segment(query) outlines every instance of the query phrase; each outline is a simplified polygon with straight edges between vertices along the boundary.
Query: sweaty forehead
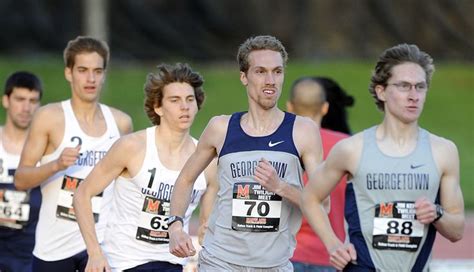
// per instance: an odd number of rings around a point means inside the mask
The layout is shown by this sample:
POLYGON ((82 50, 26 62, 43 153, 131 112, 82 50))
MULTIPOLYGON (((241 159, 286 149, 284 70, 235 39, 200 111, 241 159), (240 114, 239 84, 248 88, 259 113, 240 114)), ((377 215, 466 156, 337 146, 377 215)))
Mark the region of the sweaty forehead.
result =
POLYGON ((249 55, 248 59, 250 68, 256 67, 260 67, 267 68, 271 69, 279 67, 283 67, 283 59, 280 53, 280 52, 275 51, 271 50, 255 50, 257 51, 252 51, 249 55))

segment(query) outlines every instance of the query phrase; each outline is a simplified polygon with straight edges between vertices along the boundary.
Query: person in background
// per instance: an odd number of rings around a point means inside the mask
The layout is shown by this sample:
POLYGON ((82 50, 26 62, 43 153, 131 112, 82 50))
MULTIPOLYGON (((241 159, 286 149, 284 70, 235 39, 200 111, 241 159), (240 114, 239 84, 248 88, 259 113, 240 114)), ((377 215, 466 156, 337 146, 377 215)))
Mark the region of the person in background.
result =
POLYGON ((436 231, 454 243, 462 238, 465 220, 463 197, 459 181, 459 155, 456 145, 451 141, 433 134, 420 127, 418 121, 422 112, 434 70, 433 59, 415 45, 399 44, 384 51, 377 61, 370 83, 369 90, 378 108, 384 112, 384 119, 380 124, 367 129, 337 143, 333 148, 323 164, 318 168, 314 179, 310 179, 303 193, 303 210, 308 221, 324 243, 330 256, 331 264, 339 270, 350 271, 428 271, 436 231), (321 201, 326 198, 344 175, 348 175, 346 194, 345 213, 350 243, 345 243, 338 238, 330 226, 327 215, 322 210, 321 201))
MULTIPOLYGON (((20 190, 26 190, 41 185, 42 201, 36 232, 36 242, 33 253, 33 271, 83 271, 87 261, 86 247, 81 235, 72 204, 73 196, 77 187, 92 169, 105 155, 110 147, 119 137, 132 131, 131 117, 118 110, 99 103, 100 94, 104 83, 109 57, 109 49, 105 42, 93 38, 80 36, 69 42, 64 52, 65 68, 64 72, 71 89, 71 98, 62 102, 49 104, 40 108, 34 116, 15 176, 15 186, 20 190)), ((94 198, 94 215, 97 231, 102 239, 111 202, 111 188, 107 188, 104 192, 94 198)))
MULTIPOLYGON (((286 103, 287 110, 295 114, 308 117, 319 125, 323 124, 320 130, 322 145, 323 145, 324 160, 334 144, 343 139, 349 137, 350 130, 347 119, 347 115, 345 107, 353 105, 354 101, 353 97, 346 94, 337 82, 327 77, 303 77, 294 81, 290 89, 289 99, 286 103), (329 121, 325 118, 329 116, 329 121)), ((296 237, 297 243, 295 251, 291 260, 293 264, 295 272, 316 272, 337 271, 331 265, 329 261, 329 256, 325 249, 324 245, 308 223, 303 217, 302 225, 296 237)), ((344 176, 334 190, 330 193, 330 207, 329 218, 331 225, 337 236, 340 240, 344 241, 345 237, 344 222, 344 197, 346 185, 346 177, 344 176)), ((305 185, 307 182, 307 177, 305 174, 304 179, 305 185)))
POLYGON ((2 104, 6 111, 6 117, 4 126, 0 128, 0 271, 9 272, 27 272, 31 271, 33 257, 32 253, 35 242, 35 232, 41 200, 41 194, 39 186, 30 189, 25 191, 17 190, 14 185, 14 174, 19 163, 21 154, 34 113, 39 108, 43 90, 41 81, 36 75, 25 71, 19 71, 12 74, 7 78, 2 99, 2 104))
POLYGON ((326 77, 311 77, 321 85, 325 93, 326 101, 329 104, 328 109, 322 118, 321 123, 321 127, 329 130, 334 131, 340 132, 348 135, 352 135, 352 131, 349 125, 348 118, 347 107, 351 107, 354 105, 355 101, 354 97, 346 93, 346 92, 337 82, 330 78, 326 77))

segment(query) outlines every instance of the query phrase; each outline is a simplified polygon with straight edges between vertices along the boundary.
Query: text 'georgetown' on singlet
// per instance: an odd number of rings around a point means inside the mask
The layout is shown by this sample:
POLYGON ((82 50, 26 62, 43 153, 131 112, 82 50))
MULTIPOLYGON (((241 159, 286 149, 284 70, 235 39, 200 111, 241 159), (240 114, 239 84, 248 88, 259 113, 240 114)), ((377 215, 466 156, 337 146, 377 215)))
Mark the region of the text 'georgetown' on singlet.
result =
MULTIPOLYGON (((359 267, 388 271, 423 271, 427 270, 436 231, 433 225, 424 225, 416 220, 414 204, 418 198, 425 196, 433 202, 437 201, 440 183, 440 176, 433 158, 428 132, 420 128, 416 147, 411 154, 401 157, 394 157, 386 155, 379 149, 376 139, 376 126, 363 131, 364 142, 359 167, 353 178, 347 185, 345 214, 348 225, 348 234, 357 251, 357 262, 359 267)), ((352 264, 347 268, 349 272, 352 264)))
POLYGON ((245 113, 241 112, 232 115, 229 121, 226 137, 221 151, 219 155, 218 170, 219 187, 218 198, 209 221, 209 230, 205 235, 204 247, 213 255, 227 262, 243 266, 258 267, 271 267, 281 265, 287 262, 292 255, 296 244, 295 236, 301 224, 301 214, 299 208, 280 196, 267 190, 254 180, 254 171, 259 161, 264 158, 272 164, 281 180, 301 189, 303 185, 302 176, 303 170, 301 161, 293 140, 293 128, 295 120, 295 115, 286 113, 283 121, 274 133, 267 136, 253 137, 246 134, 241 127, 240 122, 241 116, 245 113))
MULTIPOLYGON (((179 171, 169 170, 160 162, 155 142, 155 135, 156 127, 148 127, 146 131, 146 153, 141 167, 137 175, 131 178, 118 177, 115 182, 113 201, 116 208, 112 211, 108 224, 103 245, 104 252, 113 271, 119 271, 137 266, 148 262, 161 261, 184 265, 187 259, 174 256, 169 251, 169 238, 167 221, 170 214, 170 199, 179 171)), ((184 230, 188 233, 190 217, 197 206, 201 197, 206 190, 207 184, 203 173, 201 173, 194 184, 190 204, 184 216, 184 230)))
MULTIPOLYGON (((42 157, 41 164, 45 164, 58 158, 64 148, 81 145, 80 156, 74 165, 53 175, 41 184, 42 201, 36 235, 36 243, 33 253, 36 257, 45 261, 55 261, 70 257, 86 249, 85 245, 78 226, 72 204, 74 193, 80 182, 84 180, 96 164, 104 157, 111 146, 120 136, 116 122, 109 108, 104 105, 100 105, 107 127, 106 133, 99 137, 91 137, 82 131, 73 111, 70 100, 66 100, 61 103, 64 112, 65 128, 63 140, 57 149, 52 153, 42 157)), ((98 239, 102 241, 109 210, 111 206, 112 186, 108 186, 100 195, 92 197, 92 207, 98 239)))

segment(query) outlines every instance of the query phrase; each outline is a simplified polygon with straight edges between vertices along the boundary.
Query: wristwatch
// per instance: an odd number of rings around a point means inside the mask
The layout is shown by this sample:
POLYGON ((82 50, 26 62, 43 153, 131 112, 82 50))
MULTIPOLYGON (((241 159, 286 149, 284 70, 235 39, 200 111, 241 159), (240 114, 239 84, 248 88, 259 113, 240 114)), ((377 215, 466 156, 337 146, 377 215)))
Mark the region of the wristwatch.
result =
POLYGON ((168 219, 168 227, 170 226, 174 223, 178 221, 180 221, 182 225, 184 225, 183 220, 183 218, 182 217, 173 215, 172 217, 171 215, 168 219))
POLYGON ((438 204, 436 204, 436 215, 437 215, 435 219, 434 218, 433 223, 437 222, 443 215, 444 214, 444 210, 442 206, 438 204))

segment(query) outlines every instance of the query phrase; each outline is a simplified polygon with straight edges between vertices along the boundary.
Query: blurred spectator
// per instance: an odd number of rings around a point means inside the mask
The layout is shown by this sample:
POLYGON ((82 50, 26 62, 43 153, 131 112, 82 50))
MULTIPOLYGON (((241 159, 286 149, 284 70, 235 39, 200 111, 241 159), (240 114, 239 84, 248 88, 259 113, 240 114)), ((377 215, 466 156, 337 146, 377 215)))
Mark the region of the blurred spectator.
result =
POLYGON ((3 106, 6 110, 6 120, 4 126, 0 128, 0 272, 9 271, 22 272, 31 271, 32 253, 35 242, 35 231, 38 220, 38 215, 41 203, 41 194, 39 186, 23 191, 16 190, 14 183, 14 174, 19 163, 21 154, 34 113, 38 109, 42 95, 42 85, 40 79, 32 73, 19 71, 9 76, 6 82, 2 102, 3 106))
MULTIPOLYGON (((287 103, 287 110, 298 115, 306 116, 310 118, 318 124, 322 126, 320 130, 323 147, 324 157, 325 158, 334 144, 340 140, 349 137, 350 129, 347 120, 347 113, 345 107, 354 105, 354 101, 353 97, 346 94, 344 90, 333 80, 325 77, 303 77, 296 80, 293 84, 290 90, 290 99, 287 103)), ((307 221, 303 218, 302 226, 296 237, 297 243, 292 260, 295 272, 330 271, 336 271, 329 263, 329 256, 324 245, 319 238, 313 231, 307 221)), ((344 224, 344 196, 346 184, 346 178, 344 177, 330 196, 331 210, 330 208, 329 217, 331 224, 337 235, 343 241, 345 237, 344 224)), ((307 181, 307 177, 305 173, 304 179, 305 185, 307 181)))

